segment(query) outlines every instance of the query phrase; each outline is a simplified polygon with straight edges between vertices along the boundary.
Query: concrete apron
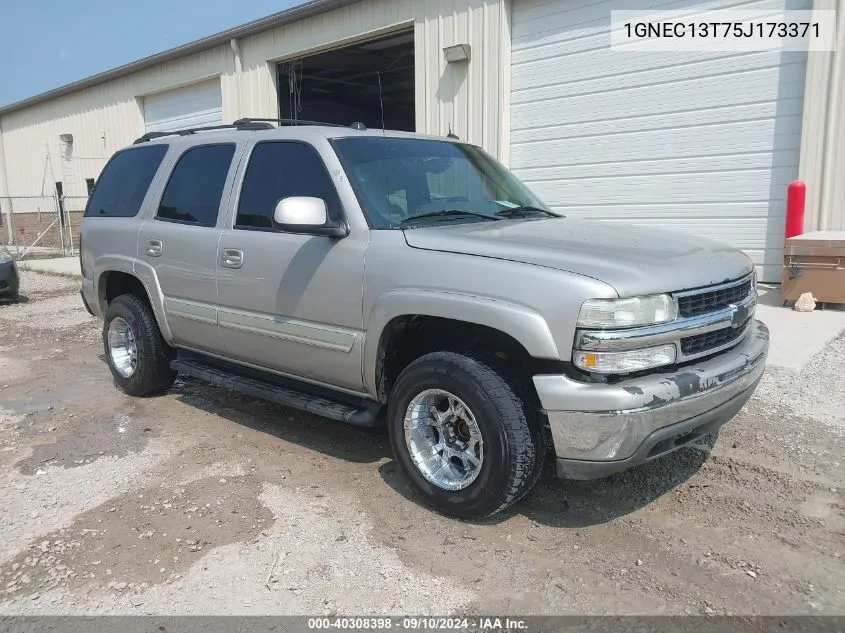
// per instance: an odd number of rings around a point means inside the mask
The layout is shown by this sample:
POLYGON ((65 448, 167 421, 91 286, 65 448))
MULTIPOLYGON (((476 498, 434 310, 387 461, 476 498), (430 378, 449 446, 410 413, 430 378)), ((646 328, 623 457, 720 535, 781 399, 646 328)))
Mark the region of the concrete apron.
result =
POLYGON ((19 270, 27 270, 71 276, 81 276, 81 271, 78 257, 65 257, 61 258, 40 259, 17 261, 19 270))
POLYGON ((784 308, 780 299, 780 287, 759 287, 759 301, 756 316, 770 328, 770 349, 768 361, 769 366, 779 367, 793 371, 800 371, 810 361, 812 357, 823 350, 826 344, 845 331, 845 305, 828 304, 823 311, 819 306, 815 311, 808 313, 797 312, 789 308, 784 308))

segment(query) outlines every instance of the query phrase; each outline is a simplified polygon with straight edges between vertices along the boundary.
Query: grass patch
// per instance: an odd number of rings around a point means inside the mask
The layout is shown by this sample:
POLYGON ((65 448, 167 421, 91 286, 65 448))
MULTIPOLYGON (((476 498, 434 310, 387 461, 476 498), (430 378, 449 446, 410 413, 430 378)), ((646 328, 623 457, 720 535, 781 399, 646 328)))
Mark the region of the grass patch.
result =
POLYGON ((53 277, 70 279, 81 282, 84 278, 80 275, 74 274, 61 273, 53 271, 46 271, 24 268, 20 269, 26 272, 53 277))
POLYGON ((52 251, 47 253, 41 252, 31 252, 22 257, 17 258, 16 261, 21 261, 45 259, 55 259, 68 257, 72 257, 72 255, 67 255, 59 251, 52 251))

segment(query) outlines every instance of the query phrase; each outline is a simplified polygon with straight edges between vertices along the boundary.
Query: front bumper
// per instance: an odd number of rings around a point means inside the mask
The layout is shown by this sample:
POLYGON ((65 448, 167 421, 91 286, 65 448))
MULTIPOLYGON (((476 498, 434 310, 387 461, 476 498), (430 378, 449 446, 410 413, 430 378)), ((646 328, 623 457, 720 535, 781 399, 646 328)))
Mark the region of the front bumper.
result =
POLYGON ((675 450, 716 429, 736 415, 751 395, 763 373, 769 345, 769 331, 763 323, 754 321, 746 338, 734 348, 717 356, 692 363, 673 373, 656 373, 612 384, 587 383, 574 380, 562 375, 538 375, 533 378, 543 408, 548 416, 557 459, 558 476, 574 479, 591 479, 605 476, 640 464, 675 450))

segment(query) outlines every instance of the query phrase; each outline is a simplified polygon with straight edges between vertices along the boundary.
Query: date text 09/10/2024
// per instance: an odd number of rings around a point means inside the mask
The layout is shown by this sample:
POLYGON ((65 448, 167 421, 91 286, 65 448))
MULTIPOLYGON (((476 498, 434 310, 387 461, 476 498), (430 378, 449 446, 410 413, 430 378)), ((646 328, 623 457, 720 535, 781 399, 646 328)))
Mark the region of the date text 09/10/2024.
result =
POLYGON ((380 631, 393 629, 415 631, 481 631, 488 632, 525 630, 527 625, 526 621, 518 618, 498 617, 478 617, 474 618, 452 617, 404 617, 400 618, 384 617, 322 617, 318 618, 309 618, 307 625, 309 630, 331 630, 335 629, 380 631))

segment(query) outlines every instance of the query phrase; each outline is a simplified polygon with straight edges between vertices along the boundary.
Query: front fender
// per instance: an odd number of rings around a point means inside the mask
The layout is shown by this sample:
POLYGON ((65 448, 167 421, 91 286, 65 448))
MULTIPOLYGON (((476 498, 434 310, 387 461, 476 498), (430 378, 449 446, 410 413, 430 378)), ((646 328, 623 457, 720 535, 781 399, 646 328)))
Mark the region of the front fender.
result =
POLYGON ((490 298, 428 289, 403 289, 388 291, 379 297, 374 304, 367 321, 364 348, 364 383, 368 393, 377 394, 376 368, 379 344, 383 331, 393 319, 403 316, 417 315, 446 318, 489 327, 507 334, 520 343, 533 358, 559 359, 559 351, 547 322, 540 314, 526 307, 490 298))

